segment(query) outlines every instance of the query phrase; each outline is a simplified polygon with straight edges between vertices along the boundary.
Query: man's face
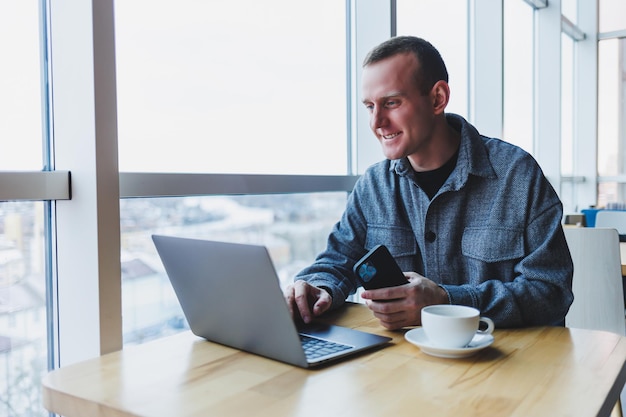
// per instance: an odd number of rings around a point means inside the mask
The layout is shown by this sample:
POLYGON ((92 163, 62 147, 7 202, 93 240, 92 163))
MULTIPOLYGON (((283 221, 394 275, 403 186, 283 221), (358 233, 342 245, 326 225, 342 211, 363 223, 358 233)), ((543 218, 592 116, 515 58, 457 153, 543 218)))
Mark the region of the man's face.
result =
POLYGON ((422 94, 415 82, 414 75, 418 65, 417 59, 411 54, 400 54, 366 66, 363 71, 362 84, 362 92, 363 102, 370 113, 370 127, 381 144, 383 153, 387 159, 398 159, 414 154, 427 154, 431 142, 435 116, 431 96, 422 94))

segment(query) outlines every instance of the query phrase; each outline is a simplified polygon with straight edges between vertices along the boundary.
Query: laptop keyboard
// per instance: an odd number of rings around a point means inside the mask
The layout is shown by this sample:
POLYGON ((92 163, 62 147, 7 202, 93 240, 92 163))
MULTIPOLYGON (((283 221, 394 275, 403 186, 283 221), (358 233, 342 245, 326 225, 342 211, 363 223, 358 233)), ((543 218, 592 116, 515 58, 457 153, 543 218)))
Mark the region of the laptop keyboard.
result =
POLYGON ((329 341, 312 337, 306 335, 300 334, 300 337, 305 354, 308 359, 315 359, 330 354, 350 349, 352 346, 329 341))

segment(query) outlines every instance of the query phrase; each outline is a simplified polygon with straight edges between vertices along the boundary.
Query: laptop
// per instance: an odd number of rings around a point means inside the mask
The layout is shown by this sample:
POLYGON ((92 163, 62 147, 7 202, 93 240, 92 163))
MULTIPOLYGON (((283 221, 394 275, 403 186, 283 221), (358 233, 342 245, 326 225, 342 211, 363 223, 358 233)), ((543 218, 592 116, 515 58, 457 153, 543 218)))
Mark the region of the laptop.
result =
POLYGON ((191 330, 195 334, 210 341, 304 368, 310 368, 360 352, 387 344, 391 338, 339 326, 315 322, 311 324, 295 323, 288 310, 273 263, 265 246, 214 241, 159 235, 153 235, 152 238, 191 330), (309 353, 312 345, 330 345, 322 353, 309 353))

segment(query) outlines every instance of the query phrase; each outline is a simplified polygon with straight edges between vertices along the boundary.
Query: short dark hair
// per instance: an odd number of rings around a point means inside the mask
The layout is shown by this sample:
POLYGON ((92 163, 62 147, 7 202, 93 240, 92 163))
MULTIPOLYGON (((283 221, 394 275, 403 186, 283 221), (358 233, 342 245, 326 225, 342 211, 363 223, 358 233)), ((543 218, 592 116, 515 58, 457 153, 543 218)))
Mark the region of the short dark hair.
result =
POLYGON ((427 94, 431 90, 435 83, 441 80, 448 82, 448 74, 445 63, 437 49, 429 42, 421 38, 412 36, 398 36, 389 39, 372 49, 367 55, 363 63, 363 67, 372 64, 399 54, 411 53, 415 56, 418 62, 418 68, 415 74, 415 80, 418 87, 423 94, 427 94))

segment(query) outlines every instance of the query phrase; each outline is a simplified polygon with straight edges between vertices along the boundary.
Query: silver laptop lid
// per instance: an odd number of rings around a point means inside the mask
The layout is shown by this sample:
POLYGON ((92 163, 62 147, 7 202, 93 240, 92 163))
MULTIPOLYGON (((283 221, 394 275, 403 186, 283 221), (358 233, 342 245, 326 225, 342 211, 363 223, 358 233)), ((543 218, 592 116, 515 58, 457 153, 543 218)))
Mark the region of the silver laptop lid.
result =
POLYGON ((153 240, 190 327, 193 333, 208 340, 296 365, 306 367, 307 363, 295 325, 288 311, 273 264, 266 248, 261 246, 154 235, 153 240))

